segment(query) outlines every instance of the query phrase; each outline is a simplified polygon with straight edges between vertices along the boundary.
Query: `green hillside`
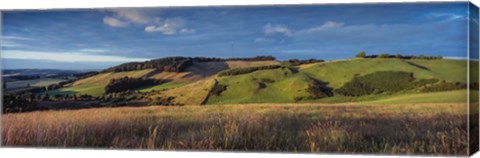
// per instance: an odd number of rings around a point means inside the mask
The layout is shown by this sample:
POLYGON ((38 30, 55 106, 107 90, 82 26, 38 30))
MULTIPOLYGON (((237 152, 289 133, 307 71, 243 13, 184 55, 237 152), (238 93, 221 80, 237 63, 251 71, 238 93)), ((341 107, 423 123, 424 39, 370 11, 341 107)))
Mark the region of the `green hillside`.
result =
MULTIPOLYGON (((195 64, 184 72, 158 72, 152 69, 120 72, 103 73, 77 81, 61 89, 49 91, 49 94, 86 94, 97 96, 104 94, 106 86, 110 80, 127 76, 136 78, 145 77, 159 79, 167 79, 171 82, 145 87, 138 87, 139 92, 160 91, 159 96, 166 97, 170 96, 175 97, 174 101, 183 104, 234 104, 257 103, 283 103, 306 102, 337 103, 342 102, 401 103, 403 99, 412 102, 433 102, 438 98, 442 98, 437 101, 452 102, 451 96, 463 95, 464 90, 429 93, 420 93, 418 89, 414 89, 391 93, 382 93, 360 96, 343 96, 332 91, 333 97, 312 99, 313 94, 307 90, 313 82, 325 83, 330 89, 338 89, 357 76, 363 76, 377 72, 391 71, 412 73, 416 80, 436 78, 441 81, 467 83, 467 69, 465 60, 421 60, 377 59, 349 59, 342 60, 302 65, 295 67, 286 67, 254 71, 250 73, 226 76, 216 76, 209 73, 202 74, 200 70, 212 69, 215 63, 195 64), (226 88, 215 94, 210 91, 217 86, 226 88)), ((255 65, 246 63, 237 67, 250 67, 255 65)), ((217 74, 224 67, 214 70, 217 74)), ((262 64, 257 61, 256 65, 268 65, 269 63, 262 64)), ((479 79, 475 74, 472 79, 479 79)), ((460 101, 453 98, 453 102, 460 101)))
POLYGON ((363 75, 380 71, 402 71, 414 73, 414 78, 437 78, 443 80, 459 82, 466 82, 467 69, 465 60, 410 60, 388 59, 348 59, 350 60, 345 60, 321 63, 299 70, 317 79, 328 82, 330 87, 338 88, 347 82, 353 79, 356 74, 363 75))
POLYGON ((227 85, 227 89, 218 96, 214 95, 210 96, 207 103, 210 104, 222 104, 245 103, 276 103, 293 102, 296 97, 309 96, 305 89, 308 87, 308 80, 310 80, 307 76, 302 73, 294 73, 288 69, 278 68, 280 69, 258 71, 244 75, 240 75, 224 77, 218 77, 218 84, 223 85, 227 85), (263 83, 264 84, 263 88, 258 85, 263 83))
MULTIPOLYGON (((304 66, 300 66, 298 72, 293 73, 288 69, 263 70, 247 74, 224 77, 219 77, 219 84, 226 85, 227 89, 218 96, 212 94, 207 103, 211 104, 259 103, 289 103, 296 102, 295 97, 306 97, 311 95, 306 90, 310 77, 317 80, 328 83, 327 86, 337 89, 353 79, 356 74, 361 76, 381 71, 400 71, 413 73, 415 78, 420 79, 428 79, 435 78, 449 82, 459 82, 466 83, 466 61, 462 60, 410 60, 388 59, 350 59, 346 60, 319 63, 312 65, 304 66), (259 89, 259 83, 261 78, 268 78, 276 81, 272 83, 267 83, 265 88, 259 89)), ((466 90, 459 90, 452 92, 421 93, 421 97, 416 90, 411 90, 392 94, 383 94, 369 95, 357 97, 350 97, 337 94, 331 97, 314 100, 300 101, 301 102, 323 102, 327 103, 350 102, 366 102, 380 100, 385 103, 393 103, 403 99, 412 102, 435 102, 436 97, 443 97, 437 101, 460 102, 462 101, 448 96, 461 97, 466 90), (416 98, 416 96, 417 96, 423 99, 416 98)))

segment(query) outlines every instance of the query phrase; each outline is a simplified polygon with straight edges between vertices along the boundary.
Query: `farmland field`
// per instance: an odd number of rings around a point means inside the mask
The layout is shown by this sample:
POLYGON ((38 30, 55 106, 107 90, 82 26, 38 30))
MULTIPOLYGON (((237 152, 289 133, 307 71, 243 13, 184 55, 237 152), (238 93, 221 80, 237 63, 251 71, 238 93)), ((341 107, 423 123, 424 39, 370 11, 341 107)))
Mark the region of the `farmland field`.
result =
POLYGON ((65 79, 47 78, 43 78, 41 79, 25 80, 9 82, 6 83, 6 88, 9 89, 25 88, 29 86, 28 85, 31 87, 42 87, 58 83, 63 81, 67 81, 65 79))
POLYGON ((371 105, 315 104, 287 104, 283 105, 269 104, 225 105, 190 106, 158 107, 133 107, 89 109, 58 111, 45 111, 11 114, 2 115, 2 145, 9 146, 75 147, 100 148, 125 148, 179 150, 220 150, 306 152, 371 153, 398 154, 416 154, 439 155, 466 154, 468 145, 467 134, 467 105, 458 103, 444 104, 405 104, 371 105))

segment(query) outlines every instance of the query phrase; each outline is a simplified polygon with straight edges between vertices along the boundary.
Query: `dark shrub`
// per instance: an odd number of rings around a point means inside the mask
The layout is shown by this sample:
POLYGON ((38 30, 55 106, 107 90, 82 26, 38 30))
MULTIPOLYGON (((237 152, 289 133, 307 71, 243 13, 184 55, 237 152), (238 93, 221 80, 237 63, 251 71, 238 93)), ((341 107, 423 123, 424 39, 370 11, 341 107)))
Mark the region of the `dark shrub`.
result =
POLYGON ((327 86, 325 83, 312 79, 309 81, 309 85, 307 89, 307 92, 309 92, 311 96, 307 99, 319 99, 327 97, 329 97, 333 96, 332 88, 328 87, 327 86))
POLYGON ((396 92, 407 89, 411 88, 411 83, 416 79, 413 77, 413 73, 397 71, 385 71, 381 72, 377 72, 363 76, 359 76, 355 77, 349 82, 344 85, 340 88, 334 91, 338 93, 347 96, 359 96, 372 94, 386 92, 396 92))
POLYGON ((37 102, 35 98, 36 97, 34 94, 30 93, 22 93, 20 94, 4 94, 3 97, 2 112, 4 113, 21 112, 25 112, 37 110, 43 110, 46 109, 38 106, 37 107, 37 102))
POLYGON ((259 89, 263 89, 267 87, 267 85, 266 84, 262 82, 258 82, 257 88, 259 89))
POLYGON ((354 79, 354 80, 351 81, 345 84, 340 88, 335 90, 336 93, 346 96, 359 96, 372 94, 375 90, 375 89, 365 83, 363 83, 359 80, 354 79))

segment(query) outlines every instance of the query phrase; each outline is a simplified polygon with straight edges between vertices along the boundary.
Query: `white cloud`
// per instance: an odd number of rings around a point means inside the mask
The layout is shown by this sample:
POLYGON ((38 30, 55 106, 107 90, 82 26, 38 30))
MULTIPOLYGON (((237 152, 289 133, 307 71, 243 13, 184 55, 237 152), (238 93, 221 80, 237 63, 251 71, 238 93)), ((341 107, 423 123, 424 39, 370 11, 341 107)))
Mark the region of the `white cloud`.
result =
POLYGON ((263 27, 264 33, 268 35, 277 34, 283 34, 287 36, 291 36, 292 35, 292 31, 285 26, 283 25, 274 25, 268 24, 263 27))
POLYGON ((144 9, 132 8, 119 8, 111 10, 114 12, 114 16, 118 18, 124 19, 130 22, 137 24, 145 24, 153 22, 156 18, 150 14, 149 10, 144 9))
POLYGON ((103 20, 104 24, 114 27, 123 27, 128 26, 128 22, 126 22, 119 20, 119 19, 108 16, 104 17, 103 20))
POLYGON ((308 33, 320 32, 323 31, 334 28, 338 28, 343 27, 344 23, 340 23, 331 21, 328 21, 323 24, 319 26, 317 26, 310 28, 302 30, 300 30, 294 33, 297 35, 308 33))
POLYGON ((3 36, 1 37, 3 41, 12 40, 33 40, 31 38, 20 36, 3 36))
POLYGON ((328 21, 321 25, 301 30, 292 30, 287 27, 284 25, 274 25, 268 24, 263 27, 264 33, 268 35, 277 34, 282 34, 289 37, 299 35, 318 32, 324 31, 330 29, 343 27, 344 23, 340 23, 332 21, 328 21))
POLYGON ((184 22, 183 19, 177 18, 173 18, 175 19, 166 19, 158 24, 159 25, 150 25, 145 27, 145 31, 148 32, 160 32, 165 35, 172 35, 176 33, 178 28, 182 27, 184 22))
POLYGON ((100 55, 94 55, 81 52, 71 52, 55 53, 47 52, 25 51, 13 51, 15 50, 9 51, 3 51, 2 58, 7 59, 17 59, 40 60, 45 60, 61 62, 124 62, 141 61, 145 61, 150 59, 140 58, 136 58, 116 56, 100 55))
POLYGON ((445 19, 445 21, 457 20, 458 19, 463 19, 467 18, 466 16, 458 14, 450 13, 432 13, 428 15, 433 18, 441 18, 445 19))
POLYGON ((120 8, 118 9, 111 9, 113 16, 104 16, 103 22, 107 25, 114 27, 123 27, 127 26, 131 24, 142 26, 144 26, 144 31, 149 32, 159 32, 165 35, 171 35, 175 34, 179 32, 183 34, 191 34, 197 32, 194 29, 182 28, 185 22, 185 20, 181 18, 164 18, 154 15, 159 10, 153 11, 149 9, 129 8, 120 8))
POLYGON ((27 46, 21 43, 27 42, 32 40, 34 39, 26 37, 20 36, 2 36, 1 39, 0 46, 6 48, 16 48, 23 47, 27 46))
POLYGON ((193 29, 182 28, 181 30, 180 28, 180 33, 187 34, 191 34, 197 32, 195 31, 197 30, 193 29))
POLYGON ((15 42, 4 40, 6 41, 2 41, 0 44, 1 47, 10 48, 20 48, 25 46, 25 45, 15 42))
POLYGON ((100 49, 92 48, 90 49, 82 49, 78 50, 81 52, 90 53, 105 53, 109 51, 105 49, 100 49))

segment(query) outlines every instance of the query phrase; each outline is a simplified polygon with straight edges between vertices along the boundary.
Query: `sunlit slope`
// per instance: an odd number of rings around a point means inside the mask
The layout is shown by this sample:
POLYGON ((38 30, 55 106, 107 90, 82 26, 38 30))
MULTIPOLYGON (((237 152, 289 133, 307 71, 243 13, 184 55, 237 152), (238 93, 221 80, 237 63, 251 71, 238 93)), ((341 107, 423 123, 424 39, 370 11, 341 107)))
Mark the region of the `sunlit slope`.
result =
POLYGON ((161 97, 174 97, 173 102, 176 103, 188 105, 199 105, 204 103, 208 96, 210 91, 216 83, 216 80, 213 78, 205 78, 207 79, 200 80, 180 87, 171 89, 161 92, 161 94, 153 96, 151 97, 154 98, 158 96, 161 97))
POLYGON ((223 61, 201 62, 193 62, 193 64, 187 68, 182 72, 155 72, 151 73, 148 77, 150 78, 163 80, 169 83, 164 83, 164 84, 148 87, 137 89, 144 92, 154 90, 162 90, 175 88, 208 78, 215 76, 219 72, 227 69, 236 68, 240 68, 260 66, 269 65, 278 65, 281 63, 271 60, 273 61, 223 61))
POLYGON ((436 78, 443 80, 466 83, 467 68, 465 60, 410 60, 388 59, 350 59, 348 60, 344 60, 321 63, 303 68, 301 66, 300 71, 322 81, 328 82, 329 87, 338 88, 347 82, 353 79, 356 74, 360 75, 364 75, 380 71, 399 71, 412 72, 415 78, 436 78))
MULTIPOLYGON (((211 95, 206 104, 232 104, 255 103, 288 103, 297 102, 296 98, 307 97, 311 95, 306 90, 308 87, 309 81, 313 79, 324 82, 327 82, 329 87, 338 88, 347 82, 351 81, 356 74, 360 75, 364 75, 380 71, 399 71, 412 72, 415 78, 425 79, 432 78, 454 82, 461 82, 466 83, 466 61, 462 60, 410 60, 388 59, 351 59, 345 60, 304 65, 300 66, 298 72, 293 72, 288 69, 263 70, 241 75, 218 77, 219 84, 228 86, 220 95, 211 95), (261 81, 264 79, 271 79, 275 81, 271 83, 261 81), (260 82, 266 85, 260 89, 260 82)), ((379 103, 390 103, 401 102, 401 100, 409 100, 413 103, 463 102, 461 97, 466 96, 466 90, 459 90, 452 92, 420 93, 413 91, 402 94, 386 95, 388 94, 371 95, 359 97, 348 97, 337 94, 333 97, 316 100, 308 100, 300 102, 325 102, 334 103, 355 101, 356 102, 363 102, 379 100, 379 103), (417 95, 423 95, 419 99, 417 95)))
POLYGON ((51 94, 65 93, 69 94, 86 94, 90 95, 97 96, 104 94, 106 86, 111 79, 116 79, 126 77, 139 78, 144 76, 153 71, 153 69, 149 69, 145 70, 132 71, 122 72, 117 72, 103 73, 99 74, 83 79, 77 81, 66 87, 56 90, 49 92, 51 94))
POLYGON ((226 90, 219 95, 211 95, 208 100, 207 104, 222 104, 245 103, 275 103, 294 102, 295 97, 303 97, 308 96, 307 91, 309 78, 302 73, 295 73, 285 68, 278 68, 280 69, 266 70, 262 70, 247 74, 231 76, 221 77, 218 78, 218 84, 227 86, 226 90))

